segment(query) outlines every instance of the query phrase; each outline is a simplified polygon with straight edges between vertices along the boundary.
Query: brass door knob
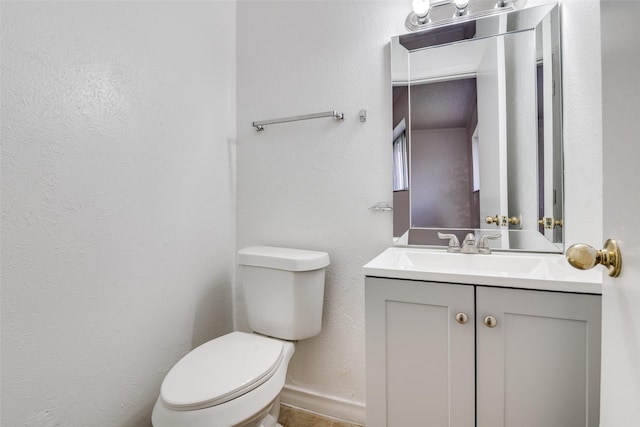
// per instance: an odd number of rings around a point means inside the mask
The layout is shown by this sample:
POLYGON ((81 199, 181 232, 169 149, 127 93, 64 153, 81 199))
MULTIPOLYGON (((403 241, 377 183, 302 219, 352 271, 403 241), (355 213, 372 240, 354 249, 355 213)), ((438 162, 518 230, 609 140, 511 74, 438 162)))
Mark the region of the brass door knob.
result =
POLYGON ((488 224, 495 224, 498 226, 508 226, 509 224, 516 225, 520 224, 520 218, 515 216, 511 217, 503 216, 499 216, 497 213, 494 217, 490 216, 485 217, 485 222, 488 224))
POLYGON ((602 250, 598 250, 586 244, 575 244, 568 248, 566 255, 568 262, 577 269, 586 270, 593 268, 595 265, 600 264, 606 267, 610 276, 614 277, 618 277, 621 271, 622 262, 621 255, 618 244, 615 240, 610 239, 605 242, 605 246, 602 250))
POLYGON ((456 321, 461 324, 466 324, 468 321, 468 317, 466 313, 460 312, 461 313, 457 313, 455 317, 456 321))
POLYGON ((490 328, 494 328, 497 324, 497 319, 493 316, 489 315, 484 318, 483 321, 486 326, 490 328))
POLYGON ((561 219, 555 219, 551 217, 543 217, 537 222, 541 225, 546 229, 553 229, 557 226, 559 227, 563 227, 563 220, 561 219))
POLYGON ((485 222, 488 224, 494 224, 498 225, 500 223, 500 219, 499 215, 495 214, 497 215, 494 217, 488 216, 485 218, 485 222))

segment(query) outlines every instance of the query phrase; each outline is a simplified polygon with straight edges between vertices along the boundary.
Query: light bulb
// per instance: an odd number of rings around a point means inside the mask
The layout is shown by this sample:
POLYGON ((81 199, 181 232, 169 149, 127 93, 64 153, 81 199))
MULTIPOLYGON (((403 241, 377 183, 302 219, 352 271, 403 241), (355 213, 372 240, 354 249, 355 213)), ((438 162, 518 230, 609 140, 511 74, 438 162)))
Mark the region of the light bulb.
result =
POLYGON ((455 8, 456 6, 456 11, 454 16, 462 16, 466 14, 469 1, 470 0, 454 0, 455 8))
POLYGON ((430 5, 430 4, 429 0, 413 0, 412 5, 414 13, 420 18, 423 18, 427 16, 429 11, 430 5))

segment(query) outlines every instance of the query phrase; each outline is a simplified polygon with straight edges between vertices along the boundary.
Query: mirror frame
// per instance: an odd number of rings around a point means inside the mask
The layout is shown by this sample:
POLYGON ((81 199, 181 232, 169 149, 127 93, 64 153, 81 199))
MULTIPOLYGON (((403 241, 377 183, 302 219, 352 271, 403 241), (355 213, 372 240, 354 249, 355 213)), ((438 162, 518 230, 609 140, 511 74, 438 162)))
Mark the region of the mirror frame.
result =
MULTIPOLYGON (((508 229, 509 225, 497 229, 477 228, 431 228, 413 227, 409 219, 407 231, 402 234, 394 232, 394 245, 403 246, 446 246, 448 242, 437 239, 437 232, 455 233, 461 242, 467 233, 473 232, 478 240, 481 232, 485 234, 493 234, 498 232, 504 237, 491 245, 492 250, 555 253, 564 253, 564 223, 553 224, 553 218, 564 219, 564 191, 562 133, 562 95, 560 9, 557 2, 454 23, 392 37, 391 46, 391 86, 411 85, 408 66, 404 81, 394 75, 394 56, 401 46, 406 52, 407 58, 413 52, 499 36, 535 30, 547 19, 552 42, 551 47, 552 61, 551 65, 552 87, 555 93, 550 103, 552 122, 551 132, 553 136, 551 144, 545 146, 553 147, 553 155, 545 154, 545 162, 551 162, 556 173, 553 179, 559 180, 553 185, 555 195, 561 202, 551 218, 552 224, 541 224, 536 232, 527 236, 517 233, 526 231, 531 232, 535 229, 523 230, 508 229), (481 23, 479 31, 477 23, 481 23)), ((397 221, 395 212, 396 196, 394 191, 394 230, 397 221)))

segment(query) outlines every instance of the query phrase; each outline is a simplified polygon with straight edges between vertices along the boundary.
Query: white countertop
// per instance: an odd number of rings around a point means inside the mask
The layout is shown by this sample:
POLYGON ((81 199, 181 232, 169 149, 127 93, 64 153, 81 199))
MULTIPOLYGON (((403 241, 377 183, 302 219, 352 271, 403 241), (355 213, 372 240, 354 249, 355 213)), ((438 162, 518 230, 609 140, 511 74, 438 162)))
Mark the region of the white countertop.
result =
POLYGON ((576 270, 569 265, 563 254, 504 252, 494 252, 490 254, 471 254, 449 253, 445 250, 404 247, 390 247, 364 266, 363 271, 366 276, 440 282, 469 284, 568 292, 602 294, 602 268, 598 267, 587 271, 576 270))

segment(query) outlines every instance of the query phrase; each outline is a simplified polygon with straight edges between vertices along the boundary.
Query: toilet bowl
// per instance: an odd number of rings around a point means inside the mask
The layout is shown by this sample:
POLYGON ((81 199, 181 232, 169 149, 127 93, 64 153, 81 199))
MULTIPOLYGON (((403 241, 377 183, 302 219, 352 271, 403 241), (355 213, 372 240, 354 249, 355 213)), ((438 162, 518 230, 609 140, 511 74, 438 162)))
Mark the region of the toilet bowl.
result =
POLYGON ((320 330, 324 285, 324 269, 329 263, 328 253, 269 247, 250 247, 238 252, 238 262, 243 284, 250 328, 260 333, 233 332, 203 344, 184 356, 169 372, 164 380, 152 414, 153 427, 276 427, 279 410, 279 396, 285 382, 288 365, 295 350, 292 340, 304 339, 317 334, 320 330))
POLYGON ((284 385, 288 364, 294 352, 294 343, 242 332, 233 332, 199 346, 178 362, 166 376, 152 414, 152 423, 154 427, 177 426, 199 427, 224 426, 276 426, 278 407, 273 407, 284 385), (268 425, 264 419, 269 417, 270 412, 273 423, 268 425))

